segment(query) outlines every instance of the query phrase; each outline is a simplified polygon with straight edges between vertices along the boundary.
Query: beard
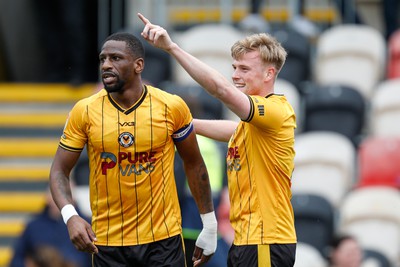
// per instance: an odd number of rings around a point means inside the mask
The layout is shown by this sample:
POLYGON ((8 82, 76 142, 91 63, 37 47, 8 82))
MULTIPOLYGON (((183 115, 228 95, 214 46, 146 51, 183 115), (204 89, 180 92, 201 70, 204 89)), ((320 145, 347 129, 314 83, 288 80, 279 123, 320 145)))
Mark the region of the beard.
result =
POLYGON ((123 80, 118 79, 117 83, 112 85, 105 84, 103 81, 103 83, 105 90, 109 93, 118 92, 122 91, 122 89, 125 83, 123 80))

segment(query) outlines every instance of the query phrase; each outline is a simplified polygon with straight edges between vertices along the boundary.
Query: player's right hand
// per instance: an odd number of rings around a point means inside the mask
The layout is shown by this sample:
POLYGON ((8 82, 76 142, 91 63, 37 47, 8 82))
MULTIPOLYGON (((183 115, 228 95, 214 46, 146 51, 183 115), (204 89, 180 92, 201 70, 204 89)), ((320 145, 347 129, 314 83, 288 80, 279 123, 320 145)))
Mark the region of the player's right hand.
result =
POLYGON ((74 244, 75 248, 81 251, 93 254, 94 253, 98 253, 98 248, 94 244, 95 241, 97 241, 96 237, 89 223, 81 217, 77 215, 74 215, 68 220, 67 225, 70 238, 71 242, 74 244))

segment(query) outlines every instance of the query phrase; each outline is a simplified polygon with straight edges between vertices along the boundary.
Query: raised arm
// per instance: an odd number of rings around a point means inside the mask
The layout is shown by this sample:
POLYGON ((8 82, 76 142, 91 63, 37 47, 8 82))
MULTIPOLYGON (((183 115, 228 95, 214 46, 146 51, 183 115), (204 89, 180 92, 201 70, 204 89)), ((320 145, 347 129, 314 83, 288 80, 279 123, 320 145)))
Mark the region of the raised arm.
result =
POLYGON ((143 38, 152 45, 165 51, 172 55, 186 71, 189 75, 212 95, 220 100, 233 112, 241 119, 247 119, 250 111, 250 102, 247 96, 239 90, 221 74, 217 71, 199 60, 185 51, 172 41, 167 31, 163 28, 157 25, 152 24, 146 17, 139 13, 139 17, 145 25, 142 34, 143 38))

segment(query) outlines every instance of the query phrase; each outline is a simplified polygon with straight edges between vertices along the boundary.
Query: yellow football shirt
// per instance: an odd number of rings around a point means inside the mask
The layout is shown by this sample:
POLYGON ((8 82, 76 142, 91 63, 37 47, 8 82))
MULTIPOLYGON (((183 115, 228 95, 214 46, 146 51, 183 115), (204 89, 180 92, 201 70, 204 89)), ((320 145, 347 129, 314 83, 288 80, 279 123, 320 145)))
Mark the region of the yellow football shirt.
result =
POLYGON ((98 240, 96 244, 103 245, 120 246, 144 244, 167 238, 181 233, 181 216, 174 175, 174 155, 175 151, 174 142, 184 139, 193 130, 192 117, 188 107, 180 97, 172 95, 151 86, 145 86, 142 96, 130 109, 122 109, 104 89, 89 97, 78 102, 70 112, 60 143, 61 147, 70 151, 81 151, 87 145, 90 168, 90 201, 92 213, 92 227, 98 240))
POLYGON ((248 119, 241 121, 231 138, 228 145, 227 161, 228 181, 231 207, 230 216, 231 223, 235 231, 234 245, 286 243, 296 243, 296 237, 294 222, 294 215, 290 200, 291 196, 291 177, 294 166, 294 134, 296 125, 295 116, 293 109, 284 96, 274 94, 267 97, 255 96, 249 96, 251 107, 251 111, 248 119))

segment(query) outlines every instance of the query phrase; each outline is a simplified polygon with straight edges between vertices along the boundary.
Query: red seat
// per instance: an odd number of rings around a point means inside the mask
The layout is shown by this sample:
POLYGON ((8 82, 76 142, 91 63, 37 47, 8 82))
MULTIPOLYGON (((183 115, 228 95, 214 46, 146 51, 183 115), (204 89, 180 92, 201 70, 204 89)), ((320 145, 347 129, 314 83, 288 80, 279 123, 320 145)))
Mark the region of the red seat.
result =
POLYGON ((366 186, 382 185, 391 186, 400 189, 400 138, 396 137, 371 137, 364 140, 361 144, 358 151, 359 169, 359 178, 358 185, 359 187, 366 186))
POLYGON ((390 37, 388 41, 388 60, 387 73, 387 77, 388 79, 399 78, 400 76, 400 29, 396 31, 390 36, 390 37))

